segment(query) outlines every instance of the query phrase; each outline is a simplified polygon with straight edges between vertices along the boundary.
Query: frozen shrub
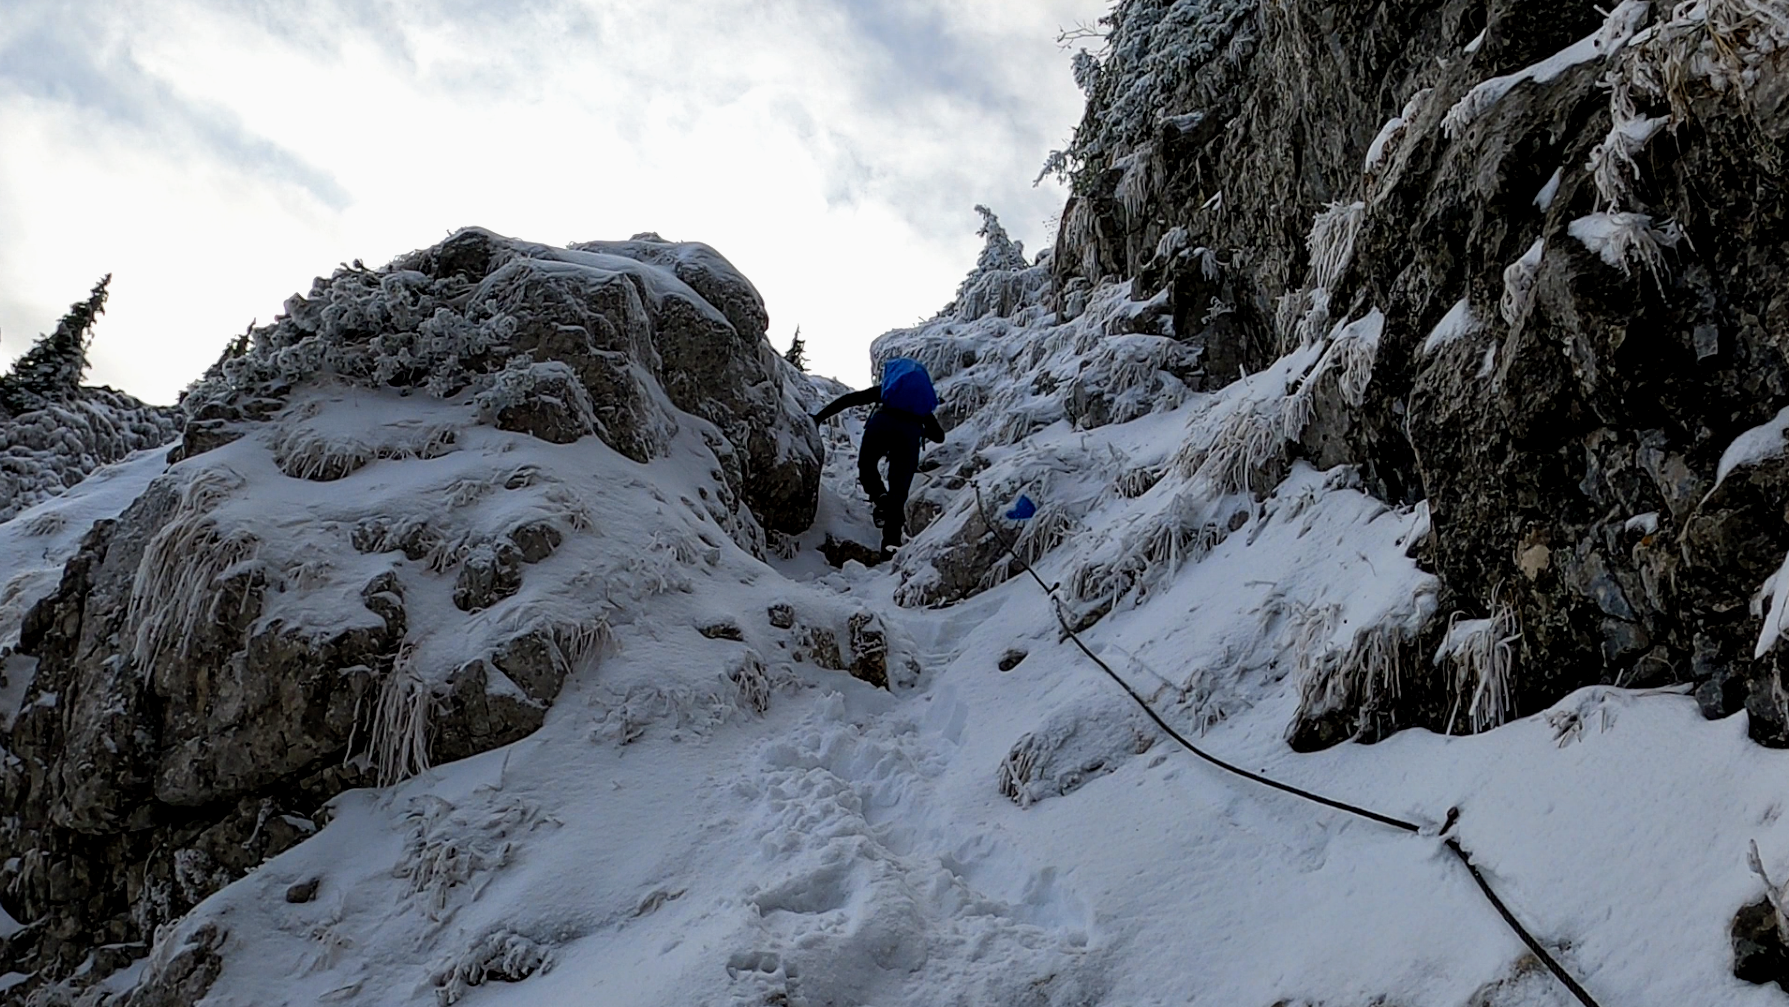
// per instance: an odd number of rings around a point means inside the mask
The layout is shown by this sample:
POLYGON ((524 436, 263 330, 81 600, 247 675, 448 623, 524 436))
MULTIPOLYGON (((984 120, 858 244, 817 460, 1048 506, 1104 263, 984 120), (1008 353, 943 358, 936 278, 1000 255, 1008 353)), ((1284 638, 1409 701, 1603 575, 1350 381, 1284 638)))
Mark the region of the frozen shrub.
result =
POLYGON ((1259 5, 1252 0, 1122 0, 1099 23, 1108 32, 1098 53, 1082 50, 1073 58, 1076 79, 1088 96, 1087 112, 1067 148, 1049 155, 1042 174, 1056 174, 1082 192, 1095 174, 1118 159, 1145 147, 1162 120, 1215 105, 1237 69, 1254 50, 1259 5))
POLYGON ((163 446, 180 436, 177 410, 149 406, 112 389, 87 387, 74 396, 52 400, 39 399, 27 410, 0 422, 0 523, 77 484, 98 467, 121 460, 136 451, 163 446))
POLYGON ((520 982, 536 974, 550 970, 553 960, 550 949, 531 939, 501 928, 482 937, 463 953, 438 964, 433 975, 437 1003, 445 1007, 458 1003, 475 987, 491 982, 520 982))
POLYGON ((1463 714, 1470 729, 1476 733, 1503 724, 1513 712, 1511 693, 1514 658, 1513 646, 1521 637, 1514 608, 1499 602, 1490 617, 1466 620, 1454 619, 1433 663, 1451 668, 1455 703, 1449 715, 1447 730, 1451 733, 1463 714))

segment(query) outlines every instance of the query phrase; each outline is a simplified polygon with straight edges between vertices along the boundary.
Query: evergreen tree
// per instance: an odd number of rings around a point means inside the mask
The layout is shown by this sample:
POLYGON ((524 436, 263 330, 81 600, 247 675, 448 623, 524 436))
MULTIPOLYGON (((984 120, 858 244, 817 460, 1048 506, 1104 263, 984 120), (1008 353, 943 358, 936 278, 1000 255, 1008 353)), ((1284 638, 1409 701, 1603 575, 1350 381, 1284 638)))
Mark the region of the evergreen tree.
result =
POLYGON ((796 368, 804 372, 806 371, 805 350, 805 342, 802 337, 799 325, 795 332, 791 345, 784 355, 786 360, 796 368))
POLYGON ((52 333, 40 337, 30 350, 16 361, 8 374, 0 378, 0 405, 16 414, 47 401, 71 398, 78 392, 88 366, 87 352, 94 326, 106 303, 111 274, 107 274, 95 285, 86 301, 73 304, 52 333))

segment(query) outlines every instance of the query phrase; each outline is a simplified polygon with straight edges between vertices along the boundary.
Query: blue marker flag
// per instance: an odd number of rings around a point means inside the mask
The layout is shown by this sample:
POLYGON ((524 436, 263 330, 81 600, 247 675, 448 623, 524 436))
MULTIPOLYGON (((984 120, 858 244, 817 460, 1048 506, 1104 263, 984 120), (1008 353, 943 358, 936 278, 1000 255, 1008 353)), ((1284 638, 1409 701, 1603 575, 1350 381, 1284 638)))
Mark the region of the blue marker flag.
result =
POLYGON ((1010 520, 1023 521, 1035 515, 1037 508, 1028 495, 1021 494, 1012 509, 1006 512, 1005 517, 1010 520))

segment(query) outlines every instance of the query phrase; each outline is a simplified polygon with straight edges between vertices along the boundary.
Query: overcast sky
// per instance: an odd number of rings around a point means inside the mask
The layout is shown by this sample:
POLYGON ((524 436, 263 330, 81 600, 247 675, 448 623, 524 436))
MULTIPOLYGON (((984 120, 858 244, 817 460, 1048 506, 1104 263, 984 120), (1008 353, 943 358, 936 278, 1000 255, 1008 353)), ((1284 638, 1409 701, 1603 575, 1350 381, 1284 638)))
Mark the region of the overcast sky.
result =
POLYGON ((988 203, 1032 252, 1050 240, 1062 190, 1030 184, 1047 152, 1067 138, 1081 108, 1056 31, 1102 14, 1105 0, 83 0, 0 0, 0 363, 10 362, 107 271, 115 274, 109 310, 97 329, 89 379, 167 403, 253 320, 267 321, 314 276, 355 257, 376 265, 472 223, 544 243, 626 237, 642 230, 715 245, 765 294, 779 348, 801 324, 816 369, 856 383, 866 379, 868 340, 941 308, 979 249, 973 204, 988 203))

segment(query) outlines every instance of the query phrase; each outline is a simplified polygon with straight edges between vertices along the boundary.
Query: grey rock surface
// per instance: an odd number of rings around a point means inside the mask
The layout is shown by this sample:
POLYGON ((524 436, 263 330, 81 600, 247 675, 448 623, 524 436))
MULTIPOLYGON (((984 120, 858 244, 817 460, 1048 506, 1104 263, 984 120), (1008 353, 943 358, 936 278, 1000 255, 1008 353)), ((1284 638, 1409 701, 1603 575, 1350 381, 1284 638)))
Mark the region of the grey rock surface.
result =
MULTIPOLYGON (((1357 465, 1367 488, 1391 503, 1429 502, 1435 531, 1424 555, 1443 583, 1441 610, 1476 618, 1508 605, 1520 624, 1514 714, 1534 712, 1584 684, 1692 684, 1712 717, 1748 709, 1754 738, 1789 745, 1777 657, 1752 658, 1758 628, 1747 602, 1789 549, 1782 507, 1789 466, 1779 457, 1714 478, 1724 448, 1789 402, 1789 224, 1776 150, 1784 134, 1784 54, 1767 46, 1755 59, 1757 83, 1744 94, 1692 75, 1667 94, 1632 89, 1639 113, 1672 121, 1613 185, 1587 169, 1615 123, 1607 77, 1654 50, 1603 48, 1546 80, 1519 79, 1494 101, 1462 101, 1483 81, 1521 71, 1602 30, 1624 37, 1677 16, 1668 5, 1632 5, 1607 29, 1603 13, 1516 0, 1410 7, 1204 4, 1202 19, 1165 19, 1162 0, 1127 0, 1114 10, 1112 52, 1091 80, 1087 113, 1066 166, 1077 184, 1051 262, 1063 311, 1073 289, 1104 277, 1130 277, 1138 300, 1167 291, 1175 338, 1200 347, 1210 383, 1271 362, 1291 335, 1282 294, 1297 308, 1319 277, 1309 243, 1314 217, 1340 207, 1359 223, 1350 253, 1323 278, 1333 323, 1381 310, 1387 319, 1363 402, 1356 407, 1325 386, 1296 453, 1320 466, 1357 465), (1575 223, 1612 210, 1647 214, 1659 257, 1608 260, 1572 233, 1575 223), (1463 299, 1477 324, 1425 353, 1428 336, 1463 299), (1537 267, 1516 268, 1537 241, 1544 243, 1537 267), (1234 309, 1207 319, 1214 298, 1234 309)), ((1440 676, 1418 676, 1395 701, 1345 713, 1344 731, 1295 724, 1292 739, 1302 747, 1415 726, 1443 729, 1451 698, 1440 676)), ((1415 649, 1432 654, 1445 627, 1435 625, 1415 649)))

